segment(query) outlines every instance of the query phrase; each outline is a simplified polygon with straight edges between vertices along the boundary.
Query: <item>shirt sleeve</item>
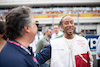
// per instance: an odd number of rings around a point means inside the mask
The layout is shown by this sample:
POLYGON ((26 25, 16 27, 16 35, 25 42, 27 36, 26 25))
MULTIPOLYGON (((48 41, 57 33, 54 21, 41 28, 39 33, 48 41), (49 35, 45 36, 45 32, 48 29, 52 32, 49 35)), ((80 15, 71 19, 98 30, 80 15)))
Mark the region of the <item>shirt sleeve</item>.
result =
POLYGON ((42 40, 41 39, 37 42, 36 49, 35 53, 39 53, 37 52, 41 51, 43 44, 42 40))
POLYGON ((39 64, 43 64, 44 63, 51 58, 51 45, 47 45, 47 47, 46 45, 42 51, 37 53, 36 56, 36 58, 39 63, 39 64))
MULTIPOLYGON (((89 45, 87 46, 88 48, 88 53, 90 65, 90 67, 93 67, 93 62, 94 60, 92 54, 90 50, 89 45)), ((87 43, 89 42, 87 41, 86 41, 87 43)))
POLYGON ((97 43, 96 49, 97 53, 100 53, 100 38, 99 36, 97 43))

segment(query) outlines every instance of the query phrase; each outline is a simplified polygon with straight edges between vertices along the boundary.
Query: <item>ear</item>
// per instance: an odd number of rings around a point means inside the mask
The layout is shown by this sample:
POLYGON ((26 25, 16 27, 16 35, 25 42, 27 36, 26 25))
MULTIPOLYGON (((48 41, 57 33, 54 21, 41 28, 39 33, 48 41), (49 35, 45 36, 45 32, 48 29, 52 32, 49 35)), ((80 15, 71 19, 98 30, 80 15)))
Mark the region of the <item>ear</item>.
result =
POLYGON ((0 34, 0 37, 1 39, 4 35, 5 34, 0 34))
POLYGON ((47 34, 47 32, 44 33, 47 34))
POLYGON ((61 23, 60 27, 63 29, 63 25, 61 23))
POLYGON ((28 26, 24 26, 24 29, 26 33, 29 33, 30 31, 30 27, 28 26))

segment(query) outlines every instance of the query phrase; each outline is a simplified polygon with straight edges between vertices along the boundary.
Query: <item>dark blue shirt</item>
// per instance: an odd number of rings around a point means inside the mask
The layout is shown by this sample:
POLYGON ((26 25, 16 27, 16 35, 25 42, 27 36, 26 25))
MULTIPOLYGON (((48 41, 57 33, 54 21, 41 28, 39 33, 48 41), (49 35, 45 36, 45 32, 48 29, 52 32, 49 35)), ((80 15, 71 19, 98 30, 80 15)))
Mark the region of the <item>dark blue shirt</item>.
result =
MULTIPOLYGON (((0 54, 0 67, 38 67, 38 65, 34 62, 32 58, 25 50, 18 46, 13 44, 14 43, 11 43, 7 42, 7 43, 3 49, 2 50, 0 54)), ((39 64, 42 64, 49 59, 50 59, 51 55, 51 47, 49 44, 48 46, 44 46, 46 47, 40 52, 36 54, 36 59, 37 59, 39 64)))

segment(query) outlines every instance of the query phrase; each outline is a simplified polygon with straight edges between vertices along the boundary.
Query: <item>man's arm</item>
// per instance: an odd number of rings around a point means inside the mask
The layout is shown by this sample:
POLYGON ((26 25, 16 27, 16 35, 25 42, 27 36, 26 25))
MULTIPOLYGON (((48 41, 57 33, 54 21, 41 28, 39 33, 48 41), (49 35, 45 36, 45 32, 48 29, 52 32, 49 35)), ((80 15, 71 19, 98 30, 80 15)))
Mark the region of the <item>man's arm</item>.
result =
POLYGON ((42 40, 41 39, 37 42, 36 49, 35 53, 39 53, 37 52, 41 51, 43 44, 42 40))
POLYGON ((93 57, 91 53, 90 48, 89 47, 89 56, 90 60, 89 63, 90 61, 90 66, 93 67, 93 57))
POLYGON ((100 53, 98 53, 99 58, 100 57, 100 53))
POLYGON ((43 64, 44 63, 51 58, 51 45, 47 45, 47 47, 46 45, 42 51, 37 53, 36 56, 36 58, 39 63, 39 64, 43 64))
POLYGON ((88 59, 90 66, 91 67, 93 67, 93 57, 88 44, 88 41, 86 40, 88 51, 88 59))

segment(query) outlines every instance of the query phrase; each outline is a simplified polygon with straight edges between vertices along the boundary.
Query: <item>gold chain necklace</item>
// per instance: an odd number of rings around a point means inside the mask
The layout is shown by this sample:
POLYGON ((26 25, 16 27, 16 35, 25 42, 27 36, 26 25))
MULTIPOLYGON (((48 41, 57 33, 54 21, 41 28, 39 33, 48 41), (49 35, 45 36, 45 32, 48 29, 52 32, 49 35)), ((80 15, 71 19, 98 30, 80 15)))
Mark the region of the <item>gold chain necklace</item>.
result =
POLYGON ((67 41, 66 39, 67 46, 68 44, 68 49, 71 50, 72 45, 74 41, 74 39, 73 37, 72 43, 69 45, 67 41))
MULTIPOLYGON (((72 50, 71 49, 72 47, 73 41, 74 43, 75 35, 74 37, 71 44, 69 45, 67 41, 68 40, 65 40, 68 46, 68 49, 71 50, 71 52, 71 57, 70 55, 69 53, 69 63, 68 67, 70 67, 70 56, 71 58, 72 57, 72 50)), ((72 65, 73 63, 73 58, 72 60, 72 65)), ((74 67, 74 65, 72 66, 74 67)))

